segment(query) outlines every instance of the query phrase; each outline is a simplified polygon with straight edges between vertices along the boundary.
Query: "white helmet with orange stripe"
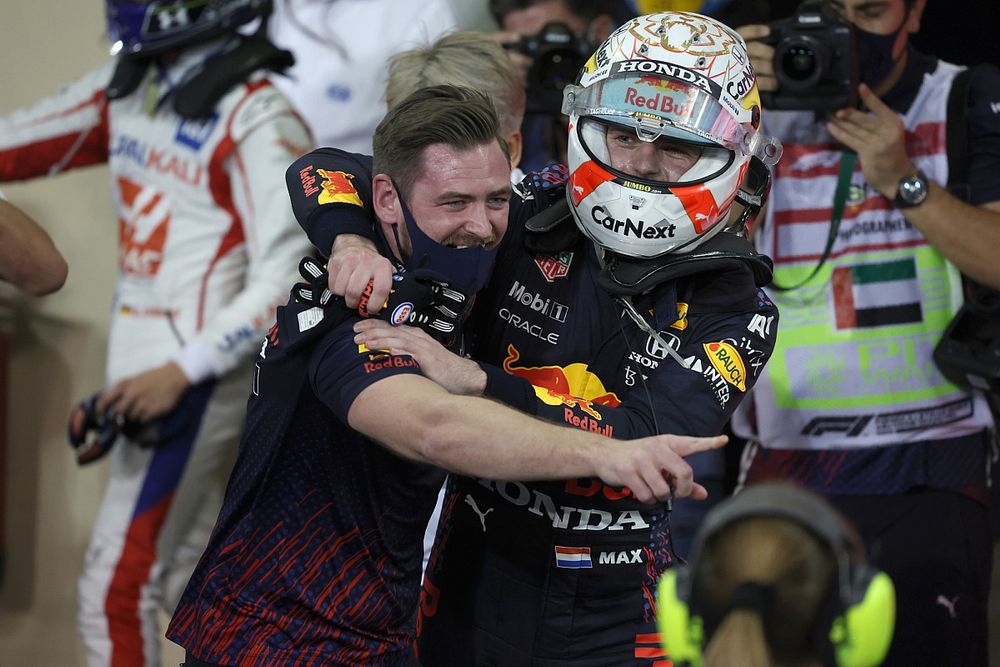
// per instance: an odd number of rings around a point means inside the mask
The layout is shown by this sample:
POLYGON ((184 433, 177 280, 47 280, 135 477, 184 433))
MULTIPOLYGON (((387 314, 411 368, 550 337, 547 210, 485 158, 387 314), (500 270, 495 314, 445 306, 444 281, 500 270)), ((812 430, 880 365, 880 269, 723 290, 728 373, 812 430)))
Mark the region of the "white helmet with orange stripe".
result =
POLYGON ((782 149, 778 141, 760 134, 761 108, 755 75, 743 40, 732 30, 711 18, 685 12, 662 12, 638 17, 616 30, 591 57, 581 73, 579 85, 566 87, 562 112, 570 116, 568 149, 570 201, 578 227, 600 247, 633 258, 653 258, 669 253, 688 253, 727 227, 730 208, 739 193, 754 157, 759 168, 776 162, 782 149))

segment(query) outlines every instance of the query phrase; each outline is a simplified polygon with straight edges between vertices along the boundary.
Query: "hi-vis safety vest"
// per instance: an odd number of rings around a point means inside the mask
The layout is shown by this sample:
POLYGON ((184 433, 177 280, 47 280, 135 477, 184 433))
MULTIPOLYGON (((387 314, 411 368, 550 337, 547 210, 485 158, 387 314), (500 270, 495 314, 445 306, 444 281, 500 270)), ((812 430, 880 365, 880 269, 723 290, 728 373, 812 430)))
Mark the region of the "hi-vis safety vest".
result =
MULTIPOLYGON (((767 290, 782 314, 776 347, 755 388, 734 419, 735 432, 771 448, 794 449, 862 448, 925 441, 974 433, 993 424, 985 403, 944 380, 932 360, 932 350, 962 301, 960 274, 889 201, 865 182, 859 163, 853 174, 839 231, 824 266, 803 286, 788 292, 767 290), (756 429, 748 414, 755 409, 756 429)), ((754 239, 759 249, 774 259, 776 285, 797 285, 813 272, 826 247, 842 149, 811 112, 769 114, 768 132, 784 139, 784 155, 777 166, 766 223, 754 239)), ((961 68, 941 62, 934 72, 926 75, 920 91, 904 118, 908 155, 930 180, 940 184, 947 183, 946 104, 952 81, 961 68)))

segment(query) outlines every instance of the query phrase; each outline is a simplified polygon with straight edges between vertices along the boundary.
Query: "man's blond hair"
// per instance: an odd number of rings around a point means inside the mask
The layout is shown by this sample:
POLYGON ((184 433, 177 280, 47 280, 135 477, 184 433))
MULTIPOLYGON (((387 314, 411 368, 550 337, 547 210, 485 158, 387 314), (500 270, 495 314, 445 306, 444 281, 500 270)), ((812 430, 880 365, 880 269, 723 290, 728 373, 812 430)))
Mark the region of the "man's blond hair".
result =
POLYGON ((525 110, 525 86, 520 72, 504 50, 485 33, 468 30, 458 30, 445 35, 429 46, 410 50, 394 56, 390 62, 388 83, 385 95, 387 106, 391 109, 418 89, 429 86, 446 84, 470 88, 485 93, 494 104, 500 123, 501 131, 506 137, 519 130, 525 110))

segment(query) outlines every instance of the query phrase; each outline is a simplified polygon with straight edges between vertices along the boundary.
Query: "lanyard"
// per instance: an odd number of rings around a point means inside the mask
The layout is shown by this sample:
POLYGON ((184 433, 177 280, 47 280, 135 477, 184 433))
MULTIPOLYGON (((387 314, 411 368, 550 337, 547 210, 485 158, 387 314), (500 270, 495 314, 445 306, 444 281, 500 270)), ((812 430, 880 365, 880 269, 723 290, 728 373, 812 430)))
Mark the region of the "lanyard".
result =
POLYGON ((832 212, 827 241, 821 258, 811 273, 803 280, 792 286, 782 286, 772 280, 769 287, 777 291, 785 292, 800 288, 815 277, 828 258, 835 241, 843 215, 854 169, 857 162, 857 153, 845 151, 841 157, 837 183, 832 206, 832 212))

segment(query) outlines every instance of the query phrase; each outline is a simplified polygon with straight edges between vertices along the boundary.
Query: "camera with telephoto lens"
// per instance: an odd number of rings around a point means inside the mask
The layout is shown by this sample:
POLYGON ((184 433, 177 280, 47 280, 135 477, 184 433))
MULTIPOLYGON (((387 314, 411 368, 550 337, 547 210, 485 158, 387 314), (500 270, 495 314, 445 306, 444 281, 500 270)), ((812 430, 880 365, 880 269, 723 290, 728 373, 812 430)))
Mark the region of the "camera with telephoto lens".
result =
POLYGON ((772 33, 763 41, 774 46, 773 67, 778 84, 778 90, 760 94, 765 108, 777 110, 832 110, 855 106, 857 102, 858 74, 858 49, 853 26, 834 11, 825 0, 806 0, 792 17, 768 24, 772 33))
POLYGON ((526 89, 526 113, 557 116, 561 114, 563 88, 567 85, 574 83, 579 72, 591 54, 594 47, 575 33, 563 22, 550 22, 545 25, 539 33, 522 37, 518 42, 506 44, 505 48, 518 52, 530 58, 532 63, 527 74, 526 89))

